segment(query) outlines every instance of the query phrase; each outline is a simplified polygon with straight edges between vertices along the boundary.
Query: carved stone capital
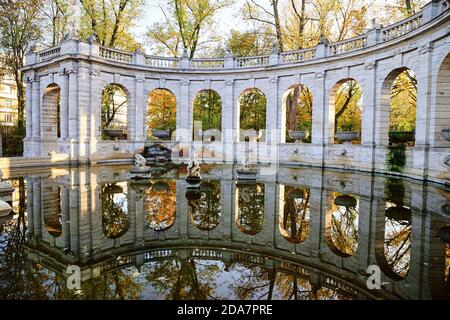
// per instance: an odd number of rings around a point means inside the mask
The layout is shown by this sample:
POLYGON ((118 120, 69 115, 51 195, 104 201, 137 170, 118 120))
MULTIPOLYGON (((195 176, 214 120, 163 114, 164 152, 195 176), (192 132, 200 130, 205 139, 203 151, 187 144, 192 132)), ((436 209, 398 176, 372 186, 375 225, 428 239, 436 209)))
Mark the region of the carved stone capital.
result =
POLYGON ((365 64, 365 69, 368 70, 372 70, 376 67, 377 63, 376 61, 372 61, 365 64))
POLYGON ((232 86, 234 84, 234 80, 228 80, 224 83, 228 86, 232 86))
POLYGON ((418 51, 421 54, 425 54, 431 52, 433 49, 433 43, 430 42, 430 43, 423 45, 419 46, 418 51))
POLYGON ((181 80, 181 85, 184 86, 188 86, 190 84, 190 80, 181 80))
POLYGON ((319 71, 321 72, 316 72, 315 74, 315 78, 317 79, 321 79, 325 77, 326 72, 324 71, 319 71))

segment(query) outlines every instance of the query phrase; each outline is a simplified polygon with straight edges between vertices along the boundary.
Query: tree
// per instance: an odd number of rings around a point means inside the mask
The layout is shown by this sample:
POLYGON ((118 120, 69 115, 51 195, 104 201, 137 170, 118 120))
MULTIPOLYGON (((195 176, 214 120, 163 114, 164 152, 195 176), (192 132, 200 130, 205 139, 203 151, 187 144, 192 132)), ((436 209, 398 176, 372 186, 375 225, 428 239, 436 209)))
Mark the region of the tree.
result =
POLYGON ((139 16, 142 11, 143 0, 111 0, 107 1, 103 0, 80 0, 84 13, 82 17, 82 22, 81 30, 82 38, 87 38, 93 34, 97 35, 100 45, 110 47, 118 47, 127 50, 135 50, 139 45, 135 40, 133 35, 130 33, 130 29, 139 16))
POLYGON ((167 90, 163 89, 154 89, 149 95, 148 101, 147 124, 149 128, 154 129, 168 130, 172 133, 176 128, 176 99, 173 93, 167 90))
POLYGON ((167 9, 161 8, 166 20, 165 24, 155 23, 148 31, 147 36, 151 42, 155 44, 160 50, 168 51, 175 56, 177 55, 181 45, 189 51, 189 57, 193 59, 201 43, 202 33, 206 27, 211 27, 213 23, 213 17, 222 9, 232 4, 235 0, 170 0, 167 5, 167 9))
POLYGON ((49 38, 49 44, 51 47, 55 46, 61 42, 66 34, 68 30, 68 25, 69 15, 74 13, 69 11, 70 7, 70 4, 68 0, 45 0, 45 1, 41 10, 43 16, 46 20, 46 23, 44 25, 44 30, 50 30, 50 34, 46 36, 49 38))
POLYGON ((40 8, 42 5, 42 0, 4 0, 0 2, 0 48, 2 52, 1 59, 1 65, 3 65, 8 73, 12 74, 17 87, 18 109, 18 133, 23 134, 24 130, 25 116, 25 100, 24 75, 20 70, 23 66, 25 54, 30 47, 31 44, 37 41, 41 38, 40 25, 41 21, 40 16, 40 8))
POLYGON ((246 0, 246 2, 243 9, 244 19, 256 21, 267 25, 271 27, 274 31, 277 42, 277 47, 280 52, 284 51, 283 39, 283 35, 281 25, 281 20, 279 12, 280 10, 280 0, 270 0, 270 9, 265 8, 264 6, 254 0, 246 0))

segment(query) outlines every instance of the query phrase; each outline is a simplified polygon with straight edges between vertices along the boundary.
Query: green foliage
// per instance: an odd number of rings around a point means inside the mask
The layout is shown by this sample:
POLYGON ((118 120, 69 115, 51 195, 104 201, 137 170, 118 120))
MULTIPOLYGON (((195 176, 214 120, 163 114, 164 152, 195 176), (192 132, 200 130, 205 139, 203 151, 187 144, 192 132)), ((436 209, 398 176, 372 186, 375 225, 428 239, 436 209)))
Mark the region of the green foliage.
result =
POLYGON ((394 145, 388 147, 388 151, 386 161, 387 159, 387 167, 389 171, 398 172, 402 173, 406 164, 406 146, 404 145, 394 145))
POLYGON ((172 133, 176 128, 176 99, 174 95, 169 90, 161 89, 155 89, 149 94, 148 105, 147 119, 147 124, 150 129, 155 129, 168 130, 172 133))
POLYGON ((335 95, 335 131, 361 131, 362 119, 362 111, 363 107, 362 102, 362 98, 363 92, 361 87, 357 81, 353 80, 348 80, 337 88, 335 95))
POLYGON ((201 90, 196 96, 193 103, 193 117, 194 121, 202 121, 202 130, 215 129, 221 130, 222 116, 222 103, 221 98, 219 94, 213 90, 201 90))
POLYGON ((413 131, 415 128, 417 93, 417 81, 414 75, 411 71, 407 70, 398 75, 394 81, 392 87, 390 105, 390 131, 413 131))
POLYGON ((246 90, 239 99, 240 111, 240 129, 243 130, 253 129, 256 130, 266 129, 266 98, 262 92, 255 88, 246 90))

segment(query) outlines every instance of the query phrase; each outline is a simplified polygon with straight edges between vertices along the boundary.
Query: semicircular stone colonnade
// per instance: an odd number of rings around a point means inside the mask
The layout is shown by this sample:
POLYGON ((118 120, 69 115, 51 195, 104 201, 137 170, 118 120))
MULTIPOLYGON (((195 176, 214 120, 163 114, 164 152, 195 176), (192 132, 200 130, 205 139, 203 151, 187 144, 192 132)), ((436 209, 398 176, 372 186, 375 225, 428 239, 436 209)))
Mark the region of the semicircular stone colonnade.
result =
POLYGON ((415 15, 388 27, 376 26, 362 36, 337 43, 322 43, 313 48, 254 57, 235 57, 230 54, 223 58, 198 59, 157 57, 147 55, 141 50, 132 53, 101 47, 95 40, 87 42, 71 39, 54 48, 30 52, 26 57, 25 73, 27 101, 26 111, 27 115, 25 157, 48 157, 49 153, 63 155, 63 159, 72 162, 98 162, 116 159, 130 159, 134 153, 143 151, 145 145, 149 145, 146 122, 149 94, 156 89, 165 89, 176 97, 176 129, 170 141, 162 142, 186 158, 193 147, 203 159, 219 163, 240 162, 245 152, 253 151, 259 163, 308 165, 382 172, 388 172, 390 97, 393 76, 408 69, 415 75, 417 83, 417 98, 414 146, 405 149, 404 174, 444 182, 450 180, 450 138, 441 132, 450 127, 450 25, 449 2, 440 0, 431 2, 415 15), (364 104, 361 119, 361 144, 334 144, 334 93, 337 84, 350 79, 354 80, 362 87, 364 104), (286 120, 285 93, 296 85, 303 85, 310 90, 312 98, 312 126, 310 143, 285 143, 286 120), (194 101, 198 92, 212 90, 221 97, 221 133, 215 140, 202 143, 194 139, 194 101), (258 89, 266 104, 265 130, 258 142, 247 142, 240 137, 240 96, 251 88, 258 89), (125 139, 102 140, 102 92, 111 84, 123 90, 127 106, 121 117, 126 129, 125 139))

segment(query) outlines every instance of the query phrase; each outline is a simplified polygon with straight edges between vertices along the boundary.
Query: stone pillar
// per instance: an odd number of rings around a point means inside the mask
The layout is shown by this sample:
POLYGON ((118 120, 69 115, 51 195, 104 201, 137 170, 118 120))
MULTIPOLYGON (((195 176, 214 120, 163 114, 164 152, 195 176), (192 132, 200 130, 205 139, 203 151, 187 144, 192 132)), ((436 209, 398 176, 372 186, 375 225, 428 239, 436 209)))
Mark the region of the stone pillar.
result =
POLYGON ((183 80, 179 82, 181 87, 180 91, 181 93, 179 99, 177 99, 177 109, 176 114, 177 118, 176 125, 177 129, 176 140, 182 142, 190 142, 192 139, 191 116, 191 112, 190 108, 191 106, 191 102, 189 96, 189 88, 190 80, 183 80))
MULTIPOLYGON (((80 148, 85 148, 85 156, 88 157, 98 152, 97 147, 98 140, 101 140, 101 104, 102 84, 99 71, 91 68, 90 71, 86 70, 89 74, 89 81, 85 81, 88 83, 90 82, 89 97, 87 100, 89 106, 85 110, 89 112, 86 116, 87 121, 84 123, 80 121, 83 119, 83 114, 79 114, 80 124, 80 130, 79 134, 80 138, 80 148), (81 129, 85 124, 87 127, 85 132, 81 129)), ((79 107, 81 112, 83 109, 80 104, 79 107)), ((130 105, 128 102, 128 109, 130 105)))
POLYGON ((32 91, 33 85, 34 73, 32 74, 26 75, 25 80, 26 86, 25 84, 26 98, 26 130, 26 139, 30 139, 33 137, 32 126, 32 113, 33 93, 33 89, 32 91))
MULTIPOLYGON (((323 152, 323 147, 326 143, 325 136, 324 138, 325 130, 324 124, 325 120, 325 109, 329 107, 326 104, 328 99, 326 97, 327 93, 325 85, 325 81, 326 71, 320 71, 315 74, 315 79, 311 85, 311 92, 313 92, 313 99, 312 122, 312 144, 318 145, 322 147, 319 149, 322 154, 323 152)), ((323 156, 319 156, 320 158, 323 156)))
POLYGON ((237 133, 235 121, 236 121, 237 105, 235 101, 234 92, 234 80, 226 80, 225 83, 225 95, 222 99, 222 139, 224 146, 224 156, 223 158, 225 163, 229 163, 234 161, 234 142, 236 142, 237 133))
POLYGON ((278 85, 279 81, 278 77, 273 77, 269 79, 269 90, 265 93, 267 94, 266 99, 266 145, 274 144, 276 145, 280 140, 280 130, 281 130, 278 126, 278 117, 281 113, 281 106, 278 95, 278 85))
MULTIPOLYGON (((68 94, 69 95, 68 102, 68 137, 72 140, 78 140, 78 77, 76 69, 74 65, 71 70, 68 71, 68 79, 69 77, 68 85, 69 89, 68 94)), ((72 151, 72 156, 76 156, 75 150, 72 151)))
POLYGON ((261 236, 265 238, 266 244, 269 247, 273 247, 275 240, 274 236, 275 234, 275 229, 276 225, 277 225, 275 221, 276 217, 275 210, 276 212, 276 205, 277 185, 274 183, 264 183, 264 225, 263 230, 261 236))
POLYGON ((69 84, 68 73, 65 67, 59 72, 59 76, 61 80, 60 103, 60 116, 61 136, 60 138, 64 140, 68 138, 69 113, 69 84))
POLYGON ((222 215, 220 224, 222 229, 222 239, 228 242, 231 238, 231 229, 233 225, 234 217, 232 214, 233 201, 232 199, 233 185, 232 187, 233 181, 220 181, 221 189, 221 209, 222 215))
POLYGON ((432 43, 429 43, 422 46, 418 49, 419 58, 418 69, 416 73, 417 85, 416 123, 415 138, 415 144, 413 160, 413 167, 424 171, 425 175, 428 166, 427 157, 429 146, 430 135, 431 103, 432 75, 432 43))
MULTIPOLYGON (((41 137, 40 128, 40 103, 42 96, 41 98, 40 82, 40 78, 37 76, 35 76, 34 79, 31 79, 32 93, 32 102, 31 100, 32 106, 31 105, 32 113, 31 111, 32 117, 32 135, 34 139, 39 138, 41 137)), ((34 153, 34 155, 38 155, 40 153, 39 150, 35 150, 38 151, 34 153)))
POLYGON ((147 104, 146 98, 144 92, 144 86, 145 76, 142 74, 137 74, 135 80, 135 107, 136 105, 135 112, 135 143, 138 144, 145 141, 144 133, 144 129, 146 118, 147 104))
POLYGON ((311 195, 310 202, 311 225, 309 239, 311 254, 314 257, 320 257, 321 245, 321 241, 324 236, 322 226, 324 219, 324 213, 326 213, 326 208, 322 211, 322 190, 310 188, 311 195))

